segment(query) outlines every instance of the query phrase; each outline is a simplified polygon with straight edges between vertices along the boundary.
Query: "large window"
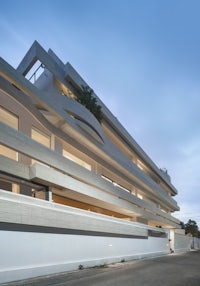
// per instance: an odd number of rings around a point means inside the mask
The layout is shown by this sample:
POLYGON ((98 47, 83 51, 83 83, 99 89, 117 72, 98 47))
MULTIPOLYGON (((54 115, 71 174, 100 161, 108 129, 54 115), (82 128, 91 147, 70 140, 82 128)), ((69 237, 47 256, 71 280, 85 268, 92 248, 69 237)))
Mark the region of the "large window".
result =
POLYGON ((50 148, 50 136, 49 136, 43 132, 37 129, 33 128, 31 131, 31 135, 32 139, 33 139, 38 142, 49 148, 50 148))
MULTIPOLYGON (((32 128, 31 133, 31 138, 45 146, 49 148, 50 148, 51 143, 50 136, 49 136, 43 132, 35 128, 32 128)), ((33 159, 32 160, 32 164, 36 162, 39 162, 33 159)))
POLYGON ((72 161, 85 168, 91 171, 91 165, 90 165, 84 161, 74 155, 70 153, 64 149, 63 150, 63 156, 72 161))
MULTIPOLYGON (((3 122, 13 128, 18 129, 18 124, 19 122, 18 117, 13 114, 2 107, 0 105, 0 121, 3 122)), ((15 151, 9 148, 2 145, 0 145, 0 155, 3 155, 14 160, 18 160, 18 153, 15 151)))

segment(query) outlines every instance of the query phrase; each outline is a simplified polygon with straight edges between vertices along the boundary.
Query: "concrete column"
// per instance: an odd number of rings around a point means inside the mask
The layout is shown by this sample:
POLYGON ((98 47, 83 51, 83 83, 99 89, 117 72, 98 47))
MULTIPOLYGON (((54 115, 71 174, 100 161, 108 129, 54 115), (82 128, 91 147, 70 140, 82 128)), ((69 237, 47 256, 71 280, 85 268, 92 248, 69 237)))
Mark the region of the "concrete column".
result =
POLYGON ((52 201, 52 188, 51 187, 47 187, 46 190, 45 196, 45 200, 50 201, 52 201))
POLYGON ((175 230, 174 229, 170 229, 170 234, 169 238, 170 246, 170 251, 173 252, 175 251, 175 230))

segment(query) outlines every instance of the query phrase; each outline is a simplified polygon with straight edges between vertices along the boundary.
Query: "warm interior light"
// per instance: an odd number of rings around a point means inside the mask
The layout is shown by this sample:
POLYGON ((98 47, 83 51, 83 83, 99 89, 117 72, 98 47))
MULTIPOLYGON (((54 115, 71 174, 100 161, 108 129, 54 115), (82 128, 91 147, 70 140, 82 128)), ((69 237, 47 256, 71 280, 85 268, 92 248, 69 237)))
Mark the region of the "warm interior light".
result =
POLYGON ((63 150, 63 156, 72 161, 85 168, 91 171, 91 165, 90 165, 84 161, 74 155, 70 153, 64 149, 63 150))

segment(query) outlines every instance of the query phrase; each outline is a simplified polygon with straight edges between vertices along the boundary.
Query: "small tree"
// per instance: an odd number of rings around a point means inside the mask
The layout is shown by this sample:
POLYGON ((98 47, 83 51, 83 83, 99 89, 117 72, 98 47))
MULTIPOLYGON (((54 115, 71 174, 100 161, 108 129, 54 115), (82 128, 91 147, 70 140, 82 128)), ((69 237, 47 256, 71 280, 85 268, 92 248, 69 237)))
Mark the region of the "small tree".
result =
POLYGON ((86 107, 97 119, 100 122, 100 124, 103 117, 102 111, 101 110, 101 106, 97 104, 97 99, 93 96, 94 92, 90 87, 86 86, 82 86, 82 90, 79 97, 78 97, 77 101, 86 107))
POLYGON ((185 225, 185 232, 186 234, 190 234, 194 237, 198 237, 198 232, 199 234, 198 230, 198 226, 196 222, 196 221, 189 219, 187 223, 185 225))
POLYGON ((185 229, 185 225, 184 222, 181 221, 180 223, 181 229, 185 229))

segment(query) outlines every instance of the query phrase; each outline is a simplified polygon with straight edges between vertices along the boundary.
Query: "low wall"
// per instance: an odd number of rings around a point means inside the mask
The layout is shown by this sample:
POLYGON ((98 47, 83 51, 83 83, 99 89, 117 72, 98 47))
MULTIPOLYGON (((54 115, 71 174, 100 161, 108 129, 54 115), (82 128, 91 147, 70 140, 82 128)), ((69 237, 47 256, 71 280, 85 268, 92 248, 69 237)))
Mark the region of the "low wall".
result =
POLYGON ((1 258, 0 267, 0 282, 10 281, 54 273, 74 270, 78 269, 81 264, 84 267, 88 267, 122 261, 157 255, 165 254, 169 252, 166 239, 162 238, 153 238, 143 239, 107 237, 106 236, 98 237, 83 235, 56 234, 50 233, 15 232, 9 231, 0 231, 0 245, 3 245, 0 251, 1 258))
POLYGON ((192 242, 191 237, 186 236, 183 234, 181 234, 175 233, 175 237, 174 250, 176 252, 186 252, 191 250, 191 248, 192 242))
POLYGON ((150 257, 169 253, 169 242, 168 237, 164 230, 155 228, 134 222, 130 222, 57 204, 3 191, 0 191, 0 283, 4 282, 11 281, 66 271, 77 270, 79 266, 88 267, 146 257, 150 257))
POLYGON ((188 236, 185 235, 185 230, 183 229, 171 229, 170 232, 170 247, 172 251, 176 253, 181 252, 186 252, 191 250, 192 246, 192 238, 188 236))
POLYGON ((200 238, 193 237, 192 240, 192 248, 195 249, 200 249, 200 238))

